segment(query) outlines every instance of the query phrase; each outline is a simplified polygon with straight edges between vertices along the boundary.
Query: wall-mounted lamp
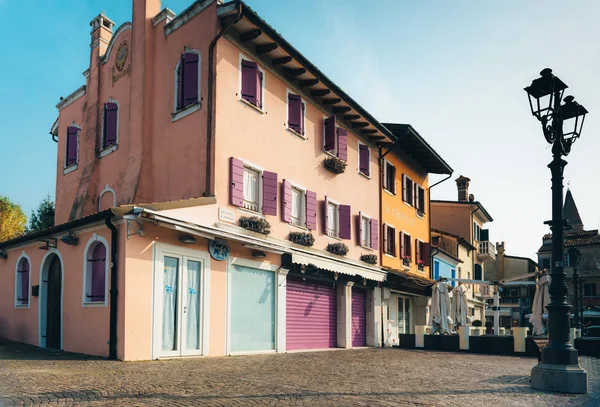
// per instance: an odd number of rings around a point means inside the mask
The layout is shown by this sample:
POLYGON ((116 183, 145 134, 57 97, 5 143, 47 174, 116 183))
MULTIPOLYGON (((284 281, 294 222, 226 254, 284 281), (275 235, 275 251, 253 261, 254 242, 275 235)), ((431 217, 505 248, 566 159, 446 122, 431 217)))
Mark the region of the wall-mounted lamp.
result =
POLYGON ((339 276, 338 272, 334 272, 333 276, 334 278, 334 280, 338 280, 339 276))
POLYGON ((5 249, 0 249, 0 259, 7 259, 8 256, 7 253, 5 249))
POLYGON ((40 250, 46 250, 46 251, 52 248, 56 248, 57 246, 57 239, 55 238, 49 238, 45 240, 41 240, 45 243, 44 246, 39 247, 40 250))
POLYGON ((188 244, 192 244, 196 243, 196 238, 193 236, 189 234, 185 234, 181 236, 180 236, 179 240, 183 243, 188 244))
POLYGON ((266 253, 262 251, 258 250, 253 250, 252 252, 252 256, 256 258, 266 258, 266 253))
POLYGON ((73 246, 77 245, 79 241, 79 239, 78 237, 74 235, 72 231, 69 231, 67 235, 62 236, 60 240, 64 243, 68 245, 73 246))

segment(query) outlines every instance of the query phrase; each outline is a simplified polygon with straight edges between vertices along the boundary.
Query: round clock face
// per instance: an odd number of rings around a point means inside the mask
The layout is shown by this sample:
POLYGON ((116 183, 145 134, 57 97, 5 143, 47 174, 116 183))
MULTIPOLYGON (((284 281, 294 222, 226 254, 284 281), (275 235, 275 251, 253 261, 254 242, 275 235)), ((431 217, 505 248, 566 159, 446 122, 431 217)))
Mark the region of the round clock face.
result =
POLYGON ((209 252, 212 257, 216 260, 222 261, 228 258, 229 252, 229 248, 225 242, 219 242, 212 239, 209 244, 209 252))
POLYGON ((124 41, 119 47, 117 51, 116 60, 115 64, 118 71, 122 70, 127 60, 128 54, 128 45, 127 41, 124 41))

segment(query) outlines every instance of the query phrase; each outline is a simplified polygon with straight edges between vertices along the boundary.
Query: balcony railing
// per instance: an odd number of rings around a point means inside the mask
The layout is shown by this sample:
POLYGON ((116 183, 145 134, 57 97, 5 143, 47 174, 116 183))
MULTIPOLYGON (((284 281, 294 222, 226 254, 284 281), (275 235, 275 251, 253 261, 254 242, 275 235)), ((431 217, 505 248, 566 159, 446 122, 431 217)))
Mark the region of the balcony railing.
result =
POLYGON ((478 259, 483 260, 490 260, 495 259, 495 247, 493 243, 488 241, 480 241, 477 255, 478 259))

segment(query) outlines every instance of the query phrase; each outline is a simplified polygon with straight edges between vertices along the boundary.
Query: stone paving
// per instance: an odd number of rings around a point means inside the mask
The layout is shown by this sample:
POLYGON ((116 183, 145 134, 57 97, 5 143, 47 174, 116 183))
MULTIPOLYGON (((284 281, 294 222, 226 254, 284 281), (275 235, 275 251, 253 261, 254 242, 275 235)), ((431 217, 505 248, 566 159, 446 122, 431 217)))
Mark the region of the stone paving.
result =
POLYGON ((392 349, 366 349, 211 358, 202 358, 128 363, 108 361, 80 355, 51 351, 0 341, 0 406, 57 404, 63 406, 367 406, 600 406, 600 360, 582 356, 581 362, 589 375, 589 394, 576 396, 546 393, 532 390, 529 384, 529 374, 537 359, 392 349))

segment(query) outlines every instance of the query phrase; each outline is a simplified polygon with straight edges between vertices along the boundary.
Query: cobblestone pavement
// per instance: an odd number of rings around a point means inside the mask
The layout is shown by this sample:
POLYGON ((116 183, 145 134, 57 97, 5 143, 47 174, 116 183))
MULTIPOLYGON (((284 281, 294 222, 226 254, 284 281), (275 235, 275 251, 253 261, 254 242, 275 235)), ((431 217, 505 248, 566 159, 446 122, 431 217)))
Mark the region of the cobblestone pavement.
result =
POLYGON ((576 396, 545 393, 532 390, 529 384, 529 374, 537 359, 392 349, 370 349, 174 360, 143 362, 114 362, 72 354, 49 351, 0 341, 0 406, 57 404, 64 406, 367 406, 593 406, 600 406, 600 360, 584 357, 580 361, 589 374, 589 394, 576 396))

